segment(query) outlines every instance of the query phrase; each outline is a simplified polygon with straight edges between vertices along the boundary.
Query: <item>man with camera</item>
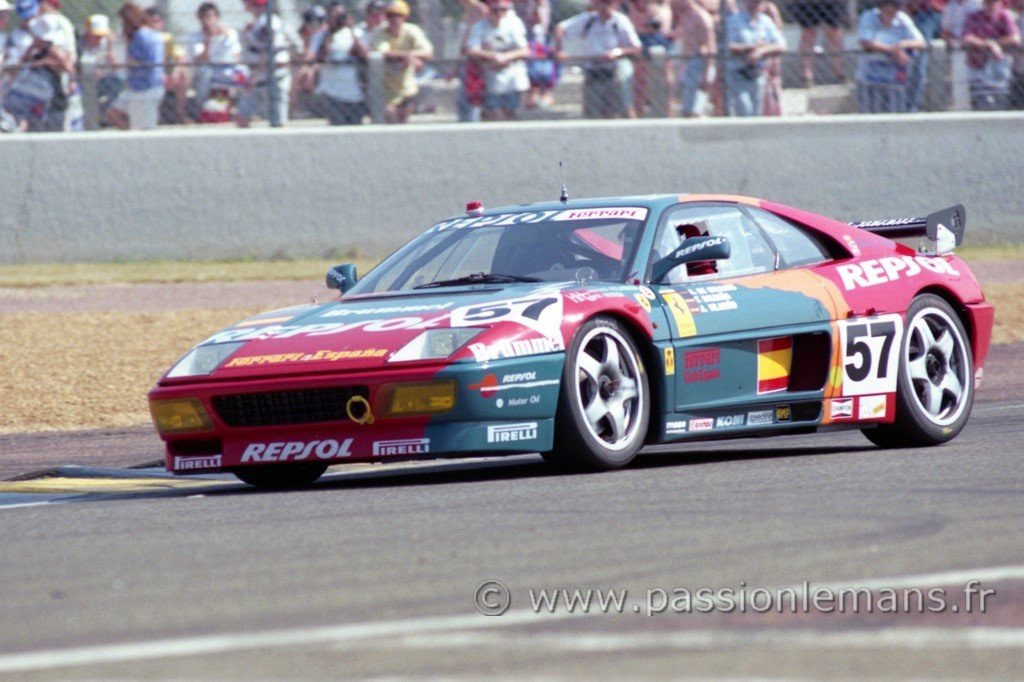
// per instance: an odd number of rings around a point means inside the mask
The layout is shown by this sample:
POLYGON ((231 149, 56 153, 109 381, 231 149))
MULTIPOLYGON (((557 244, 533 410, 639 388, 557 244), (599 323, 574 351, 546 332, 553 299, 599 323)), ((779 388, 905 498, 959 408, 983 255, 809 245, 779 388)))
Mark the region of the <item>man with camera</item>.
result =
POLYGON ((367 112, 359 76, 360 65, 367 55, 367 50, 362 41, 363 36, 353 27, 346 8, 342 3, 336 2, 329 6, 325 28, 312 37, 308 59, 313 63, 318 76, 318 82, 315 92, 320 96, 328 122, 332 125, 357 125, 362 123, 363 117, 367 112))
POLYGON ((635 118, 632 91, 634 69, 631 59, 641 53, 642 47, 634 26, 626 15, 614 9, 614 0, 594 0, 594 10, 581 13, 563 21, 556 26, 554 34, 556 51, 559 59, 567 57, 563 47, 566 40, 581 40, 584 72, 584 115, 588 118, 635 118))
POLYGON ((728 51, 731 56, 726 75, 726 83, 729 114, 735 116, 758 116, 763 114, 764 93, 766 84, 765 67, 765 58, 786 51, 786 41, 774 21, 760 10, 760 0, 746 0, 742 9, 728 18, 726 36, 728 51))

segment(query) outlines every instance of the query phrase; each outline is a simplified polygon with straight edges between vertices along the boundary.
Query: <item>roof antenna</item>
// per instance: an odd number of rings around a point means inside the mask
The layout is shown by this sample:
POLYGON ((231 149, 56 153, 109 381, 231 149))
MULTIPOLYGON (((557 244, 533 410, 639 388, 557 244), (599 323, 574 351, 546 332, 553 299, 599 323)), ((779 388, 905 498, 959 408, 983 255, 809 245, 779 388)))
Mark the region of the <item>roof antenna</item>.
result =
POLYGON ((567 203, 569 199, 569 195, 566 187, 564 182, 563 165, 562 161, 559 161, 560 177, 561 188, 560 201, 563 203, 567 203))

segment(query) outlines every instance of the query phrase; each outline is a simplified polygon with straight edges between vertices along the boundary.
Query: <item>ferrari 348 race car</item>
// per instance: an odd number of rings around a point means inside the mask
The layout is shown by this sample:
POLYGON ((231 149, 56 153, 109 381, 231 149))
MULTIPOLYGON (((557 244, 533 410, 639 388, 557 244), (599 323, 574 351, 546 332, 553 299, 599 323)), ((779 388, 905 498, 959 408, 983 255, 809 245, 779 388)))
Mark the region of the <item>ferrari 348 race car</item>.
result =
POLYGON ((177 362, 149 394, 152 417, 167 449, 167 469, 180 474, 227 471, 258 487, 292 487, 314 482, 333 463, 540 452, 550 462, 575 469, 610 469, 627 465, 645 444, 856 428, 883 447, 935 445, 956 437, 968 420, 990 341, 994 315, 968 265, 950 252, 963 238, 965 212, 958 206, 921 218, 849 224, 767 201, 735 196, 673 195, 566 201, 468 212, 439 222, 358 279, 353 265, 333 267, 326 278, 340 298, 256 315, 209 337, 177 362), (922 236, 918 250, 896 240, 922 236))

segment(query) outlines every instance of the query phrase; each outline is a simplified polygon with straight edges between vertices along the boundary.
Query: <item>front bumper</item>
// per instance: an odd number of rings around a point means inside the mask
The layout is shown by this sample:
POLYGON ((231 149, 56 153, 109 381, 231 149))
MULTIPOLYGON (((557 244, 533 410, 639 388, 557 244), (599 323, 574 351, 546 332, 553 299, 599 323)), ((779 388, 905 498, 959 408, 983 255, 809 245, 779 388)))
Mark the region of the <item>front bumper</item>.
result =
POLYGON ((320 462, 391 461, 399 459, 426 459, 458 454, 535 452, 552 449, 554 422, 564 358, 563 352, 483 363, 457 363, 438 367, 402 368, 355 373, 222 382, 210 381, 160 386, 150 391, 150 401, 187 398, 197 399, 211 419, 212 429, 161 435, 166 444, 166 469, 178 473, 200 473, 285 462, 320 462), (366 388, 369 415, 324 422, 253 426, 230 426, 218 412, 213 399, 219 396, 307 390, 357 386, 366 388), (384 385, 435 381, 455 381, 455 403, 451 411, 427 416, 386 417, 384 385))

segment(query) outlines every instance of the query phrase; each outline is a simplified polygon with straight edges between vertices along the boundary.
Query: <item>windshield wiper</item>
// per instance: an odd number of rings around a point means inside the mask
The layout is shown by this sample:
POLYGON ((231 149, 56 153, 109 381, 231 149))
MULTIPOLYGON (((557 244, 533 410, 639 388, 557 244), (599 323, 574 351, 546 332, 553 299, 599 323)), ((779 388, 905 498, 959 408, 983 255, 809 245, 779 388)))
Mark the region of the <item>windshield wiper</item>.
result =
POLYGON ((446 280, 442 280, 423 284, 413 287, 415 289, 420 289, 469 284, 494 283, 525 282, 538 282, 543 281, 539 278, 495 273, 485 273, 481 272, 467 275, 462 277, 446 280))

